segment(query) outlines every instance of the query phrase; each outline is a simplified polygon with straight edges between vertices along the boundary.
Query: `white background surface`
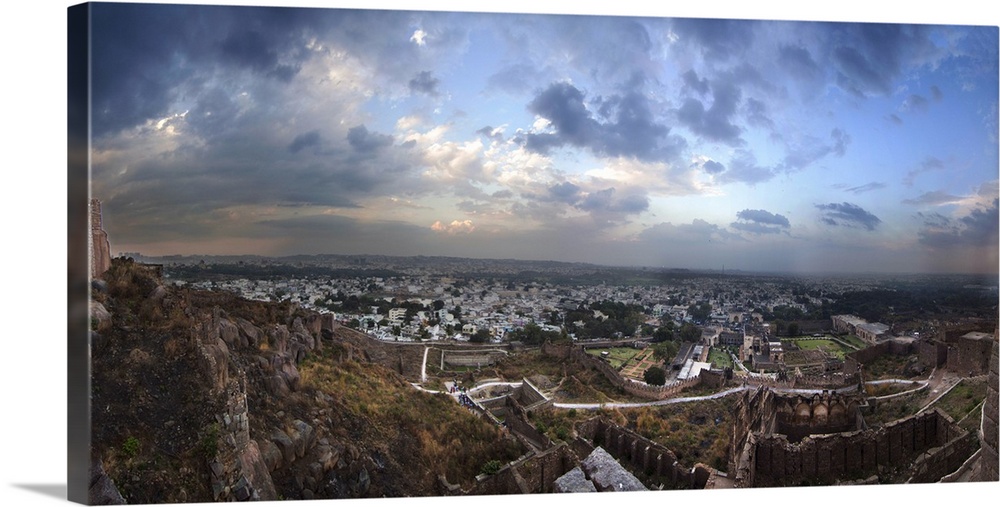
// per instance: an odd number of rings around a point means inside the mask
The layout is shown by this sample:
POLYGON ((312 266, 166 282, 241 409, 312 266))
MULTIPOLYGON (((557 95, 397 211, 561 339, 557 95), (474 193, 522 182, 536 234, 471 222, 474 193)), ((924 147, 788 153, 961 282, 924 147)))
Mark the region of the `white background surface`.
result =
MULTIPOLYGON (((66 159, 66 9, 73 3, 49 0, 8 4, 0 20, 0 35, 3 39, 0 79, 0 145, 3 149, 3 201, 4 226, 0 280, 4 316, 0 328, 2 386, 0 446, 0 505, 53 505, 65 503, 66 485, 66 159)), ((289 5, 421 9, 654 15, 658 16, 871 21, 992 25, 1000 24, 996 3, 964 0, 884 7, 887 2, 843 1, 825 3, 764 1, 744 2, 705 0, 653 8, 634 0, 607 2, 470 2, 433 0, 407 3, 386 1, 300 0, 289 5)), ((621 494, 611 498, 594 494, 573 496, 587 506, 613 502, 675 504, 733 504, 754 503, 851 506, 884 503, 891 505, 940 505, 993 504, 1000 493, 1000 483, 981 484, 855 487, 621 494)), ((526 498, 488 497, 350 502, 354 505, 458 506, 462 505, 499 506, 510 501, 539 505, 553 501, 553 496, 531 496, 526 498)), ((282 4, 277 1, 217 1, 213 4, 282 4)))

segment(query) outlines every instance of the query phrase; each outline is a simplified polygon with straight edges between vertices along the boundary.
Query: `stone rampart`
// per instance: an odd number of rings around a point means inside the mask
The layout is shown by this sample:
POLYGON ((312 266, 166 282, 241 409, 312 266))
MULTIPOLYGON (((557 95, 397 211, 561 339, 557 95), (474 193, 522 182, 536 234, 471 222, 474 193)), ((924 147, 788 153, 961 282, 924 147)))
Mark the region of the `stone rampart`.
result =
POLYGON ((879 357, 889 354, 900 356, 912 353, 917 346, 908 341, 896 340, 888 340, 845 355, 843 373, 847 375, 858 373, 861 365, 872 362, 879 357))
POLYGON ((702 489, 706 483, 698 478, 706 479, 707 475, 702 474, 696 475, 694 470, 680 464, 674 452, 664 446, 638 434, 633 431, 599 417, 577 424, 575 428, 580 438, 586 439, 594 446, 601 446, 624 466, 646 482, 656 484, 662 484, 665 489, 702 489))
POLYGON ((737 487, 761 487, 830 484, 846 481, 854 481, 885 473, 911 478, 918 481, 937 480, 958 467, 975 451, 976 442, 944 413, 936 409, 892 422, 877 428, 822 434, 814 434, 851 425, 852 416, 856 426, 861 420, 851 410, 856 410, 858 401, 851 396, 831 395, 810 398, 781 396, 763 388, 756 391, 745 393, 737 405, 731 458, 737 471, 734 481, 737 487), (783 432, 811 433, 796 442, 783 432))
POLYGON ((948 344, 947 361, 947 368, 951 371, 970 376, 986 374, 989 368, 990 355, 994 341, 985 335, 981 336, 974 335, 971 337, 963 335, 953 342, 948 344))
POLYGON ((475 495, 524 494, 552 493, 555 480, 576 466, 579 459, 566 443, 561 444, 540 452, 532 452, 504 466, 496 474, 478 476, 476 485, 469 491, 463 493, 475 495))
MULTIPOLYGON (((648 399, 661 400, 678 395, 682 390, 699 385, 702 377, 695 377, 663 386, 654 386, 628 379, 624 377, 606 361, 586 353, 582 347, 572 347, 566 357, 578 362, 588 368, 597 370, 601 373, 615 386, 631 394, 648 399)), ((556 349, 554 354, 564 354, 563 349, 556 349)))

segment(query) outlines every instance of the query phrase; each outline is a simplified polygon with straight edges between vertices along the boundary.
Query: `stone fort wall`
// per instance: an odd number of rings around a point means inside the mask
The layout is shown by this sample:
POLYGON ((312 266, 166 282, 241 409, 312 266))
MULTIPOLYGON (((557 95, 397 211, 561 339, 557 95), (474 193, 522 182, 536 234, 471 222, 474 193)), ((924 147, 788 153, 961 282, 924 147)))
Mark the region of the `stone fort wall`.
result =
POLYGON ((624 377, 606 361, 586 353, 583 347, 571 345, 556 345, 545 343, 542 347, 542 352, 548 356, 563 359, 567 359, 578 362, 588 368, 596 370, 602 374, 615 386, 628 393, 648 399, 660 400, 676 396, 685 389, 699 385, 702 380, 700 376, 691 378, 663 386, 655 386, 633 381, 624 377))
POLYGON ((763 389, 743 396, 738 404, 732 460, 736 465, 735 483, 737 487, 763 487, 826 484, 855 480, 886 473, 906 477, 915 482, 934 482, 959 467, 979 447, 975 436, 957 426, 951 418, 937 409, 901 419, 877 428, 804 437, 799 443, 791 443, 786 435, 776 432, 782 399, 763 389))
POLYGON ((675 453, 666 447, 638 434, 633 431, 613 423, 600 417, 577 423, 575 428, 580 438, 589 442, 573 444, 578 447, 593 446, 601 446, 627 468, 638 476, 645 477, 644 481, 662 485, 667 489, 703 489, 710 474, 703 471, 710 468, 703 465, 692 468, 688 468, 680 464, 675 453), (700 467, 702 473, 697 472, 700 467))

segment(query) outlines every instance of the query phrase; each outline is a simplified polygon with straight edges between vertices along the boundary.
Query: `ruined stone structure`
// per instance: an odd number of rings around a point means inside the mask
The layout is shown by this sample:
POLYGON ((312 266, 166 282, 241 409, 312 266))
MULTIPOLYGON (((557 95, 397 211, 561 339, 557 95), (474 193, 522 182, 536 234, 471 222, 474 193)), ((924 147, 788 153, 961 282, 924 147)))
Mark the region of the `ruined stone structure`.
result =
POLYGON ((936 409, 895 421, 877 428, 866 428, 858 405, 853 406, 850 398, 831 396, 807 400, 780 395, 768 389, 763 388, 743 394, 738 403, 734 426, 732 461, 737 472, 734 480, 737 487, 791 486, 840 483, 860 480, 877 476, 877 482, 935 482, 960 467, 976 450, 978 443, 975 436, 957 426, 949 416, 936 409), (781 432, 789 429, 787 408, 792 406, 792 430, 810 433, 797 441, 781 432), (854 410, 855 429, 831 433, 838 420, 847 426, 854 410))
POLYGON ((603 418, 598 417, 577 424, 575 428, 579 436, 573 444, 578 454, 587 453, 600 446, 617 459, 638 477, 644 478, 647 486, 651 484, 661 485, 666 489, 703 489, 714 469, 700 464, 691 469, 680 464, 675 453, 666 447, 603 418))
POLYGON ((90 214, 91 232, 89 240, 90 268, 90 274, 91 278, 99 278, 109 269, 111 262, 110 246, 107 234, 103 229, 103 225, 101 207, 101 202, 96 199, 90 199, 90 214))

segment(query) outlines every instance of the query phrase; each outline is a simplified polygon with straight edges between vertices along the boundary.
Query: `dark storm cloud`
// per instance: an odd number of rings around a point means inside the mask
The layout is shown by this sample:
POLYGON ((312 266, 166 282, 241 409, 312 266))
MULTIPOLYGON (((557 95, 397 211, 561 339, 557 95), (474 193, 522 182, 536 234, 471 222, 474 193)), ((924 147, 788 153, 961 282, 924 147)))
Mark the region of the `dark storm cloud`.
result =
POLYGON ((989 207, 974 209, 967 215, 954 220, 935 214, 925 220, 925 227, 920 231, 918 236, 921 243, 928 246, 939 248, 995 246, 998 241, 998 231, 1000 231, 1000 220, 998 220, 998 204, 999 200, 995 199, 989 207))
POLYGON ((530 133, 525 136, 525 146, 528 150, 545 154, 552 149, 567 145, 586 148, 601 156, 630 156, 645 160, 662 159, 674 155, 683 143, 683 139, 669 136, 669 128, 655 121, 648 98, 637 89, 626 90, 623 94, 595 98, 596 111, 601 115, 602 123, 585 105, 583 92, 567 82, 554 83, 537 95, 528 105, 529 111, 550 121, 555 133, 530 133))
POLYGON ((594 213, 633 214, 640 213, 647 210, 649 206, 649 199, 644 195, 629 194, 623 195, 616 195, 615 188, 608 188, 603 190, 590 193, 579 202, 578 207, 583 210, 594 213))
POLYGON ((702 53, 709 60, 727 61, 743 53, 753 43, 756 22, 744 20, 718 19, 675 19, 672 24, 672 29, 678 36, 681 43, 689 44, 702 53))
POLYGON ((810 81, 814 81, 822 78, 822 70, 814 59, 808 49, 800 46, 782 45, 779 49, 779 61, 782 67, 791 75, 799 79, 810 81))
POLYGON ((851 187, 845 189, 846 192, 850 192, 855 194, 859 194, 867 192, 881 189, 886 187, 885 183, 877 182, 871 182, 866 184, 858 186, 851 187))
MULTIPOLYGON (((635 191, 619 192, 613 187, 588 192, 576 184, 569 182, 564 182, 547 187, 545 194, 536 199, 541 202, 555 202, 568 205, 591 214, 591 216, 605 223, 621 221, 625 215, 632 215, 644 212, 649 208, 649 199, 644 193, 635 191)), ((526 195, 529 198, 535 197, 526 195)))
POLYGON ((190 68, 176 69, 171 60, 176 53, 185 54, 198 47, 203 37, 191 33, 187 19, 190 11, 177 7, 133 4, 105 5, 92 6, 91 29, 93 48, 91 53, 93 126, 95 136, 100 137, 107 133, 141 124, 147 119, 165 115, 167 104, 173 99, 175 82, 191 73, 190 68), (152 35, 165 33, 177 33, 182 35, 169 43, 152 35))
POLYGON ((438 94, 437 88, 440 82, 440 80, 434 77, 430 71, 422 71, 409 81, 408 86, 411 91, 426 94, 432 96, 437 96, 438 94))
POLYGON ((903 204, 916 205, 940 205, 958 202, 962 200, 962 197, 953 195, 940 190, 936 191, 927 192, 915 198, 903 200, 903 204))
POLYGON ((548 193, 554 200, 569 204, 576 204, 580 199, 581 195, 581 191, 580 187, 570 182, 564 182, 552 186, 548 188, 548 193))
POLYGON ((742 144, 740 137, 742 129, 733 122, 733 118, 741 99, 740 89, 731 83, 723 81, 715 81, 712 86, 713 98, 711 107, 706 109, 701 101, 689 97, 676 112, 678 120, 696 134, 709 140, 722 142, 732 145, 742 144))
POLYGON ((384 147, 390 146, 393 141, 393 136, 371 132, 363 125, 359 125, 348 130, 347 136, 347 140, 352 149, 359 153, 366 154, 372 153, 384 147))
POLYGON ((755 234, 772 234, 786 232, 790 228, 790 224, 787 218, 783 215, 771 213, 765 210, 759 210, 745 209, 737 213, 737 221, 730 224, 731 228, 755 234))
POLYGON ((929 38, 930 28, 919 25, 899 25, 868 23, 838 25, 838 29, 844 32, 840 40, 851 40, 851 44, 840 43, 831 53, 832 61, 837 75, 836 79, 839 86, 858 96, 887 95, 893 92, 893 83, 908 65, 919 64, 931 57, 935 47, 929 38))
POLYGON ((745 209, 737 213, 737 219, 754 222, 768 225, 772 225, 785 228, 790 227, 790 223, 786 217, 782 215, 769 212, 765 210, 759 210, 745 209))
MULTIPOLYGON (((219 94, 209 101, 205 95, 214 87, 233 96, 236 90, 249 92, 253 100, 270 101, 294 81, 309 58, 322 57, 334 49, 366 63, 382 93, 403 95, 410 79, 425 91, 431 82, 419 76, 429 58, 465 45, 469 27, 468 14, 447 13, 422 19, 428 37, 426 45, 419 48, 405 37, 386 37, 388 33, 412 34, 412 12, 265 7, 126 4, 95 4, 92 10, 93 127, 95 139, 177 113, 194 101, 200 109, 220 109, 219 94)), ((201 117, 220 122, 215 113, 201 117)))
POLYGON ((302 35, 308 32, 314 24, 308 10, 258 7, 201 6, 140 4, 95 4, 92 9, 93 128, 95 137, 143 124, 146 120, 160 118, 175 112, 168 109, 175 101, 185 99, 193 92, 200 97, 205 90, 199 88, 219 69, 242 69, 257 77, 285 82, 294 77, 305 55, 299 50, 302 35))
POLYGON ((194 129, 194 133, 206 137, 212 137, 224 134, 237 127, 235 120, 240 114, 239 105, 233 100, 232 95, 219 87, 212 87, 203 89, 195 104, 188 112, 185 117, 186 124, 194 129))
POLYGON ((703 168, 707 173, 715 175, 724 172, 726 169, 724 165, 718 162, 713 160, 709 160, 703 164, 703 168))
POLYGON ((689 70, 681 76, 686 87, 691 89, 702 95, 706 94, 709 90, 709 83, 707 79, 698 77, 697 73, 693 70, 689 70))
POLYGON ((863 228, 869 231, 873 231, 882 221, 874 215, 860 207, 850 203, 844 202, 840 203, 819 204, 815 207, 820 210, 822 214, 821 218, 822 222, 832 226, 839 226, 855 228, 863 228))
POLYGON ((255 70, 264 74, 276 77, 284 81, 289 81, 299 70, 294 66, 279 63, 279 55, 273 44, 273 40, 268 39, 262 32, 251 29, 242 29, 230 33, 220 44, 221 56, 229 62, 255 70))
POLYGON ((319 132, 315 130, 296 136, 288 147, 288 151, 292 153, 296 153, 308 147, 315 147, 320 145, 320 136, 319 132))

